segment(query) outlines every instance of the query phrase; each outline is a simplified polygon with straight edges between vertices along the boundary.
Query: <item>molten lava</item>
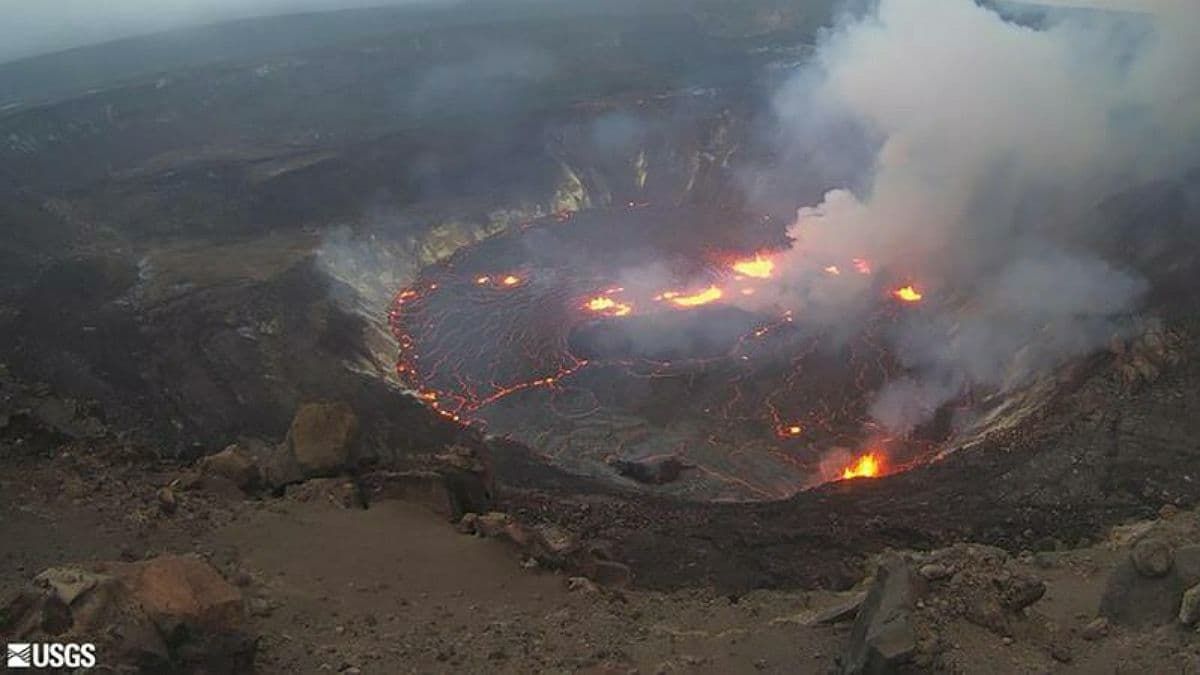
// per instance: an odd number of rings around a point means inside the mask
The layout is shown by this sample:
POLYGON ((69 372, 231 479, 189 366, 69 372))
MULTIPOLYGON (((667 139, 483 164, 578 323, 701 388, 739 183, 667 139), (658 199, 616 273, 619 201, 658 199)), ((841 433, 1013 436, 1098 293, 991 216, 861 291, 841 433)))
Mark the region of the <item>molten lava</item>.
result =
POLYGON ((749 277, 763 279, 771 277, 775 269, 775 265, 774 261, 757 253, 754 258, 735 262, 731 267, 735 272, 749 277))
POLYGON ((835 265, 831 265, 824 268, 824 272, 828 274, 833 276, 837 276, 841 274, 840 268, 835 265))
POLYGON ((923 299, 923 294, 918 291, 914 286, 909 285, 893 291, 892 295, 896 298, 904 302, 913 303, 917 302, 923 299))
POLYGON ((856 271, 860 274, 868 275, 871 274, 872 270, 870 263, 866 260, 861 258, 853 258, 852 263, 856 271))
POLYGON ((722 290, 715 286, 709 286, 707 289, 690 295, 685 295, 674 292, 664 293, 661 297, 680 307, 693 307, 705 305, 713 302, 722 298, 724 294, 722 290))
POLYGON ((519 284, 521 280, 518 276, 509 275, 504 277, 501 281, 502 285, 511 287, 519 284))
POLYGON ((633 309, 631 305, 619 302, 609 297, 603 296, 591 299, 586 303, 585 308, 596 313, 608 316, 620 317, 629 315, 633 309))
POLYGON ((882 475, 884 462, 882 457, 872 452, 864 455, 860 457, 844 469, 841 476, 843 480, 859 478, 873 478, 882 475))

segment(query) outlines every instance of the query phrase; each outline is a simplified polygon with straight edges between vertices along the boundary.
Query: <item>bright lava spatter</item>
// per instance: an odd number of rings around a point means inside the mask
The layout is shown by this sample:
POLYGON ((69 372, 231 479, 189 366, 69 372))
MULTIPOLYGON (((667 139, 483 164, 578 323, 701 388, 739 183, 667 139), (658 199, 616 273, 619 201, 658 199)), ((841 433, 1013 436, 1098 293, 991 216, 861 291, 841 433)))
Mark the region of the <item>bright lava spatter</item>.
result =
POLYGON ((921 301, 924 295, 913 286, 909 285, 898 289, 893 292, 893 296, 904 302, 912 303, 921 301))
POLYGON ((873 452, 870 452, 861 456, 843 470, 841 477, 844 480, 860 478, 874 478, 883 475, 884 469, 884 461, 882 457, 873 452))
MULTIPOLYGON (((876 333, 894 318, 884 306, 857 336, 833 338, 791 316, 759 316, 734 308, 726 291, 736 296, 770 283, 777 270, 769 252, 747 259, 715 252, 707 272, 693 273, 691 290, 647 291, 615 285, 607 262, 620 255, 620 246, 647 230, 645 224, 622 237, 576 226, 580 216, 490 239, 462 250, 446 263, 427 268, 416 283, 398 293, 388 319, 401 350, 396 369, 400 380, 443 416, 513 438, 570 470, 611 475, 605 464, 610 457, 681 455, 701 485, 683 494, 706 498, 779 498, 818 482, 820 460, 828 449, 860 446, 869 438, 868 394, 900 371, 876 333), (689 334, 698 327, 728 326, 746 322, 743 333, 677 350, 660 351, 655 338, 641 344, 636 336, 665 324, 666 335, 689 334), (587 250, 590 255, 569 262, 541 251, 587 250), (765 278, 736 269, 730 260, 753 262, 765 278), (522 237, 538 237, 538 246, 522 244, 522 237), (546 245, 548 236, 560 239, 559 245, 546 245)), ((652 259, 670 259, 669 250, 652 259)))

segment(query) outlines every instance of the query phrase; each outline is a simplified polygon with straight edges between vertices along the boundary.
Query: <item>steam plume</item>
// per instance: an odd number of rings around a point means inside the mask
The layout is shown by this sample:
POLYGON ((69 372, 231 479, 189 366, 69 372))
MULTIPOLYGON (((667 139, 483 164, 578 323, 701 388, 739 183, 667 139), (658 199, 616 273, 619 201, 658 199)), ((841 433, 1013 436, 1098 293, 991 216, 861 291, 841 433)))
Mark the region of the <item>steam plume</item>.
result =
POLYGON ((971 384, 1001 388, 1105 344, 1147 287, 1136 271, 1120 268, 1101 257, 1107 226, 1095 211, 1103 198, 1151 181, 1171 178, 1199 163, 1200 127, 1200 4, 1164 2, 1156 14, 1055 14, 1039 29, 1018 25, 969 0, 880 0, 875 8, 842 23, 825 36, 813 66, 796 75, 778 96, 779 116, 791 141, 822 157, 837 151, 812 132, 825 120, 856 124, 877 150, 866 181, 829 191, 820 203, 801 209, 789 232, 796 242, 779 267, 785 274, 773 296, 758 295, 814 320, 846 320, 844 308, 877 289, 864 280, 836 291, 819 269, 858 257, 870 259, 876 272, 898 280, 919 280, 941 303, 932 303, 898 326, 890 339, 912 375, 879 393, 873 414, 893 431, 906 431, 971 384))

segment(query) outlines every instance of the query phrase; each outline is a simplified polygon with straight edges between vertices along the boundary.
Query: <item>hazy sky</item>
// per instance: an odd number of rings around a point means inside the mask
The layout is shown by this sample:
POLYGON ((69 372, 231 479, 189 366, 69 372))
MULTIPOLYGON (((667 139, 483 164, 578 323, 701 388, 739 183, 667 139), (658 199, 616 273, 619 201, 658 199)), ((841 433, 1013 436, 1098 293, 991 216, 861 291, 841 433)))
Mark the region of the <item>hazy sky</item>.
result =
MULTIPOLYGON (((135 35, 181 27, 255 16, 346 8, 455 1, 451 0, 0 0, 0 62, 135 35)), ((1186 5, 1200 0, 1035 0, 1042 4, 1149 9, 1186 5)))
POLYGON ((263 15, 402 4, 419 4, 445 0, 0 0, 0 62, 125 37, 181 27, 263 15))

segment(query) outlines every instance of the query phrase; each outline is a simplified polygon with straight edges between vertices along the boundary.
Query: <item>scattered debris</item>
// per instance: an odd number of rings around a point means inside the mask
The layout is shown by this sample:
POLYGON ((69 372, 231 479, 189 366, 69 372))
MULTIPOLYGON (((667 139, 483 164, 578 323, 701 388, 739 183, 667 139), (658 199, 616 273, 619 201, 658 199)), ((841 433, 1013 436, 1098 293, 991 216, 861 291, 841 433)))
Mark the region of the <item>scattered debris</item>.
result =
POLYGON ((137 563, 111 562, 52 568, 42 571, 0 614, 0 632, 27 641, 76 641, 99 642, 107 667, 179 672, 240 673, 252 670, 256 641, 246 633, 242 594, 210 565, 195 557, 164 556, 137 563))

